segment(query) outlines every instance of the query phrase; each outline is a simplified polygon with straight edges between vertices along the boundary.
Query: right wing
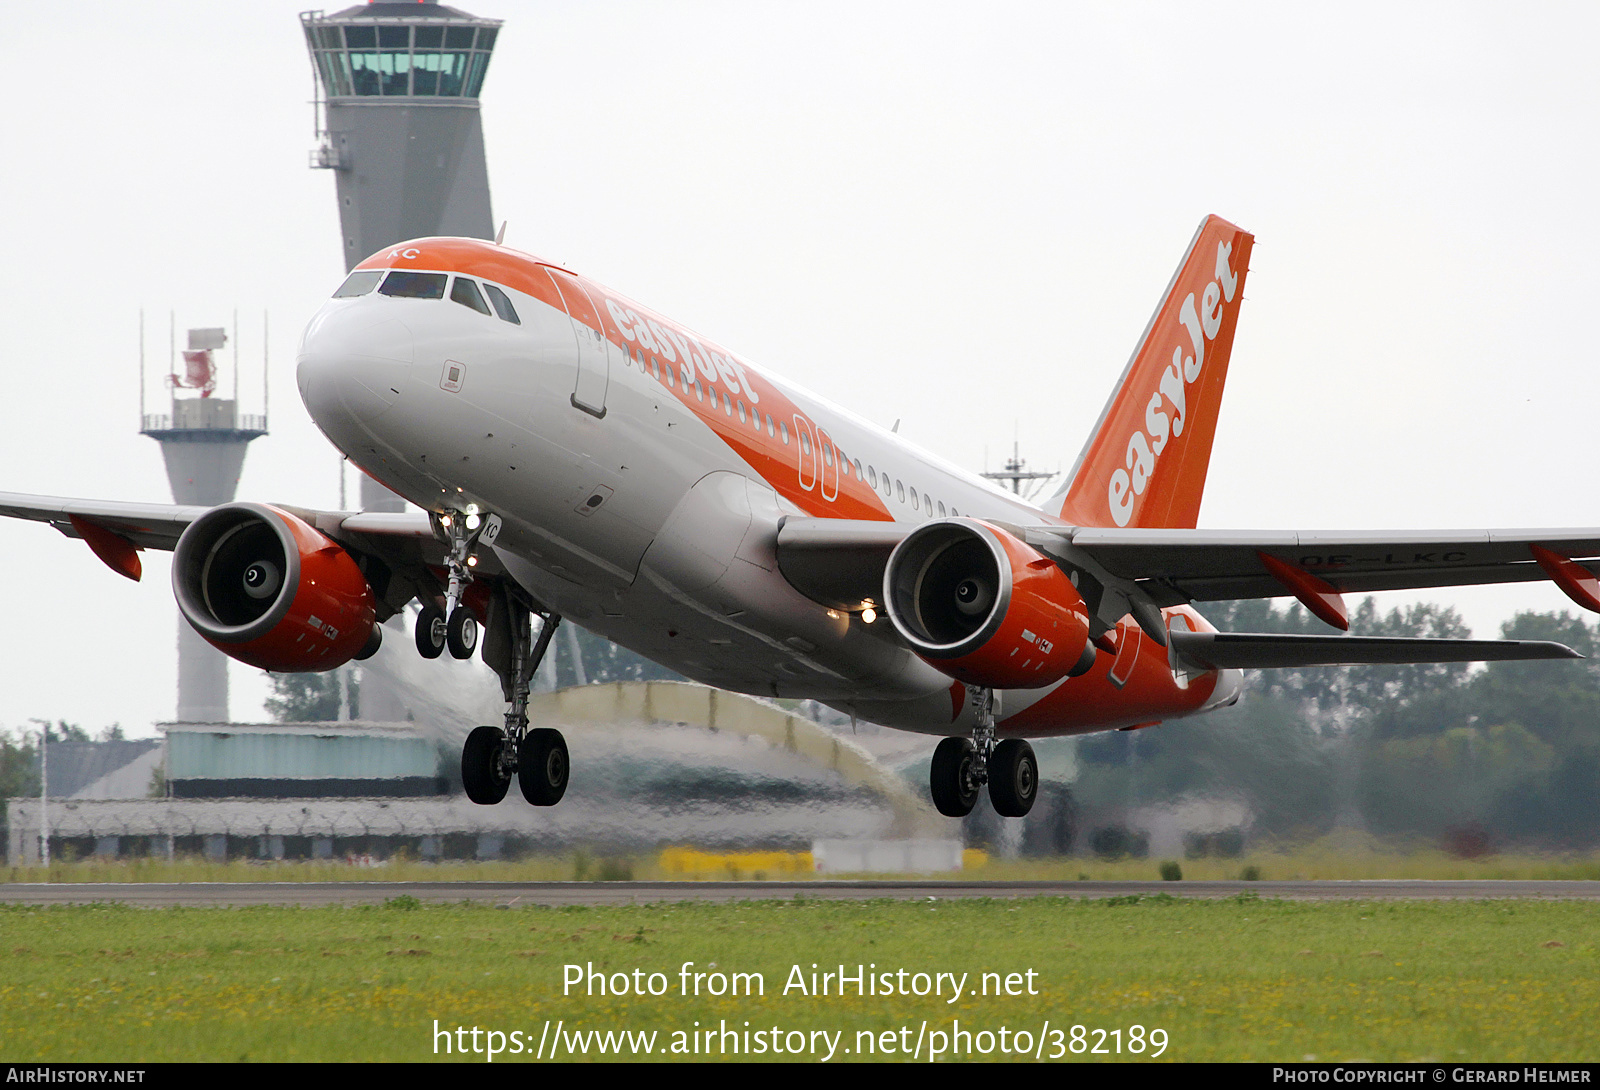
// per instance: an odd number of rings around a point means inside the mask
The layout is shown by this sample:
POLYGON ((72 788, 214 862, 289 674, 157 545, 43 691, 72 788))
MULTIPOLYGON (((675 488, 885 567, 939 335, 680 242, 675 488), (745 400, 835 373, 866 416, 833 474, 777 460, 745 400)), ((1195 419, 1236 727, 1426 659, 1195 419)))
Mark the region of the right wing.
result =
MULTIPOLYGON (((277 504, 278 509, 295 515, 354 554, 380 603, 380 620, 394 614, 414 597, 433 597, 443 593, 442 576, 446 547, 435 535, 426 512, 389 513, 322 511, 277 504)), ((187 526, 212 508, 201 506, 156 504, 0 493, 0 516, 48 523, 66 536, 83 539, 110 568, 137 581, 142 570, 135 553, 140 550, 172 551, 187 526)), ((489 579, 504 573, 492 550, 482 550, 475 574, 489 579)))

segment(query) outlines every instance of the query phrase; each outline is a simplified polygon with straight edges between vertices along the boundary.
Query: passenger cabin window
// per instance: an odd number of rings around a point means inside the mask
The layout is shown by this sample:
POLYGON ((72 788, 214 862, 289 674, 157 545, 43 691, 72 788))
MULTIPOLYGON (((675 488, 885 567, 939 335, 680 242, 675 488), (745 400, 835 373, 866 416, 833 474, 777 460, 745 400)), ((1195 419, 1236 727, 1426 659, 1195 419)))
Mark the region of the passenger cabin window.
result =
POLYGON ((391 297, 425 299, 443 299, 447 276, 442 273, 425 273, 396 270, 390 272, 379 289, 380 293, 391 297))
POLYGON ((520 325, 520 319, 510 300, 503 291, 494 285, 486 283, 483 286, 497 315, 503 320, 513 324, 520 325))
POLYGON ((383 273, 379 271, 364 270, 351 273, 334 294, 332 298, 349 298, 361 296, 370 292, 383 277, 383 273))
POLYGON ((786 422, 780 422, 779 425, 782 441, 786 445, 790 443, 789 433, 786 422))
POLYGON ((490 308, 483 298, 475 282, 458 276, 452 284, 450 296, 452 301, 468 307, 485 316, 491 315, 490 308))
POLYGON ((906 498, 905 488, 902 482, 898 480, 896 480, 895 484, 898 500, 903 503, 906 498))
POLYGON ((774 420, 772 416, 769 413, 766 417, 766 426, 769 437, 775 437, 776 431, 774 420))
POLYGON ((939 501, 937 505, 938 507, 938 513, 940 517, 946 517, 946 510, 943 501, 939 501))

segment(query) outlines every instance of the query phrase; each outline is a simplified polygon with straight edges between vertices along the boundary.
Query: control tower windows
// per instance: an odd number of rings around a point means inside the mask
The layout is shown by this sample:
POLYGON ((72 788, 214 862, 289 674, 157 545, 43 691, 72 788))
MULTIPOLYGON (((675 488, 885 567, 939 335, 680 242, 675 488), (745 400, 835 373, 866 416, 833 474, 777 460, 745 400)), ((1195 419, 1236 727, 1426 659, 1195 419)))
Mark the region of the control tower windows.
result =
POLYGON ((479 97, 498 30, 488 27, 432 25, 362 25, 307 25, 307 37, 324 90, 331 97, 479 97))
POLYGON ((461 277, 457 277, 452 284, 450 296, 453 301, 468 307, 486 316, 491 314, 489 306, 485 302, 474 281, 461 277))
POLYGON ((333 298, 351 298, 361 296, 370 292, 383 276, 381 271, 364 270, 351 273, 334 294, 333 298))
POLYGON ((485 283, 483 287, 494 307, 496 314, 503 320, 520 326, 520 319, 510 300, 502 290, 491 284, 485 283))
POLYGON ((390 272, 379 289, 381 294, 399 298, 434 299, 443 299, 447 275, 442 273, 425 273, 396 270, 390 272))
POLYGON ((464 92, 465 97, 474 98, 479 97, 491 54, 484 52, 473 52, 472 57, 471 67, 467 77, 464 92))

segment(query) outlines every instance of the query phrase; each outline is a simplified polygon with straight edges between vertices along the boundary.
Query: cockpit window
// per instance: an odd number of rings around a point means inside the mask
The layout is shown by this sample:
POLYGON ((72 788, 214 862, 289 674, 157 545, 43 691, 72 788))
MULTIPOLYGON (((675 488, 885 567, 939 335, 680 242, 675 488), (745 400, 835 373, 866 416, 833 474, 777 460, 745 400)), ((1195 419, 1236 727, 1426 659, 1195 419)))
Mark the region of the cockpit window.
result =
POLYGON ((395 270, 390 272, 379 289, 381 294, 399 298, 442 299, 448 277, 442 273, 424 273, 395 270))
POLYGON ((498 315, 501 319, 514 324, 520 325, 520 319, 510 300, 502 290, 491 284, 485 283, 483 286, 498 315))
POLYGON ((490 308, 484 301, 475 282, 469 279, 457 277, 452 284, 450 296, 453 301, 466 306, 486 316, 490 315, 490 308))
POLYGON ((365 270, 351 273, 334 294, 333 298, 350 298, 364 295, 371 291, 377 284, 384 274, 380 271, 365 270))

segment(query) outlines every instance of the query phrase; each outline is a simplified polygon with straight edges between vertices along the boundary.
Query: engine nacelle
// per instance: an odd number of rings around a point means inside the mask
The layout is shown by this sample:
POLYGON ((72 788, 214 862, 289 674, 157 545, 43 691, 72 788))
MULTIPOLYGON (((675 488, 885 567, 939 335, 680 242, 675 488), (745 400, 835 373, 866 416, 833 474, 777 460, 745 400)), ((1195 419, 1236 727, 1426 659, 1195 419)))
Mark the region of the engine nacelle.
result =
POLYGON ((917 528, 894 549, 885 570, 884 602, 893 625, 920 658, 965 683, 998 688, 1037 688, 1086 671, 1094 663, 1087 608, 1072 582, 1055 563, 1012 535, 975 519, 960 517, 932 521, 917 528))
POLYGON ((343 548, 298 517, 265 505, 241 502, 218 506, 193 522, 178 540, 172 566, 173 587, 180 611, 204 639, 232 658, 266 670, 281 672, 315 672, 337 668, 375 647, 375 599, 366 578, 343 548))

